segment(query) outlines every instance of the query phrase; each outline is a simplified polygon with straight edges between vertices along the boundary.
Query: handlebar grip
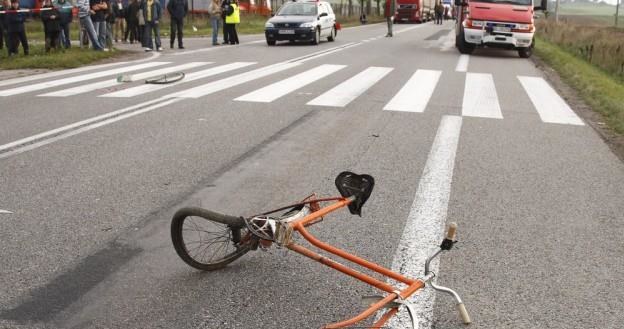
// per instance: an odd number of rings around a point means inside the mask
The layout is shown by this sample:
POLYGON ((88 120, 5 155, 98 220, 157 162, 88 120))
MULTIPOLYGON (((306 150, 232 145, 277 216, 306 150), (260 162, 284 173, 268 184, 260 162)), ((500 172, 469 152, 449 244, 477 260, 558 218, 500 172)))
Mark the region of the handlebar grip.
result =
POLYGON ((455 241, 456 235, 457 225, 455 222, 451 222, 448 226, 448 228, 447 233, 445 238, 451 241, 455 241))
POLYGON ((472 322, 470 317, 463 303, 458 303, 457 306, 461 317, 464 324, 468 325, 469 324, 472 322))

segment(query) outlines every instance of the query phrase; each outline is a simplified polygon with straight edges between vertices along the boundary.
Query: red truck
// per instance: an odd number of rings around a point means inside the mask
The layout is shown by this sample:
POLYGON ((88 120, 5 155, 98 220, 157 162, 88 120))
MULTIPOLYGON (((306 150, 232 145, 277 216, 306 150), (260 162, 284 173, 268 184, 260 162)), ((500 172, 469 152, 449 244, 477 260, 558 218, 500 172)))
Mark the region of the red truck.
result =
POLYGON ((461 54, 471 54, 476 47, 490 47, 517 50, 520 57, 527 58, 531 56, 535 42, 534 37, 535 28, 534 21, 534 14, 536 10, 546 10, 547 0, 535 0, 542 3, 535 7, 532 0, 455 0, 457 17, 456 36, 456 46, 461 54))
POLYGON ((435 0, 396 0, 397 5, 394 23, 409 22, 415 22, 422 23, 427 21, 433 19, 434 13, 435 0))

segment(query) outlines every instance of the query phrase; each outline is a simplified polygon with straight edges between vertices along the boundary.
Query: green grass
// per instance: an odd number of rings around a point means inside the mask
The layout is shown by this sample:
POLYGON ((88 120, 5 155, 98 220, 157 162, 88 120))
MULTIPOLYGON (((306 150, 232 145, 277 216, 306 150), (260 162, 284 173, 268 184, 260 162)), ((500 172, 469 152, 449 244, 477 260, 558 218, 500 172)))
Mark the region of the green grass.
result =
MULTIPOLYGON (((601 3, 567 3, 559 5, 560 14, 575 15, 586 15, 609 16, 614 16, 615 12, 615 6, 601 3)), ((550 9, 554 11, 554 7, 550 9)))
POLYGON ((624 136, 624 83, 611 75, 579 58, 567 52, 563 49, 543 39, 538 37, 535 52, 541 59, 556 70, 566 83, 573 87, 585 101, 588 104, 596 111, 603 115, 606 123, 613 131, 624 136))
POLYGON ((9 58, 5 49, 0 54, 0 69, 23 69, 27 68, 32 69, 36 68, 55 69, 73 68, 92 63, 101 60, 125 54, 125 52, 116 50, 108 52, 99 52, 88 49, 81 49, 78 47, 73 47, 69 49, 55 52, 53 51, 46 55, 43 44, 31 44, 29 41, 30 49, 30 53, 27 57, 23 55, 23 50, 20 45, 19 51, 19 55, 9 58))

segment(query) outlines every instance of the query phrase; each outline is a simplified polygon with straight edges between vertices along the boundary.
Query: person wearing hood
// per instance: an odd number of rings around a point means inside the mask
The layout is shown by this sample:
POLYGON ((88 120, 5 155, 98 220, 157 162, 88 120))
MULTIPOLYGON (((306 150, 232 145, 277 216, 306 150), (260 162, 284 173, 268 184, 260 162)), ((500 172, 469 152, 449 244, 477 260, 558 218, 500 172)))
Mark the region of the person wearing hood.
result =
POLYGON ((25 19, 25 13, 17 11, 20 9, 19 0, 11 0, 11 11, 6 13, 9 47, 8 52, 9 56, 18 55, 18 49, 20 42, 21 44, 25 55, 29 55, 29 47, 24 25, 25 19))

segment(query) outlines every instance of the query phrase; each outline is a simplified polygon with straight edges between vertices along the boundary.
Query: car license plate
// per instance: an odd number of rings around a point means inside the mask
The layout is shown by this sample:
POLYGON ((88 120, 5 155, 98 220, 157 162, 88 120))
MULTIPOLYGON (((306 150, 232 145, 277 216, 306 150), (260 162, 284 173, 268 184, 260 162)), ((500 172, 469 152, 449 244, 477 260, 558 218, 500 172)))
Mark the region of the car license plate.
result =
POLYGON ((293 34, 296 32, 293 30, 279 30, 279 32, 277 33, 282 34, 293 34))
POLYGON ((498 32, 511 32, 511 28, 503 26, 494 26, 493 29, 493 31, 498 32))

